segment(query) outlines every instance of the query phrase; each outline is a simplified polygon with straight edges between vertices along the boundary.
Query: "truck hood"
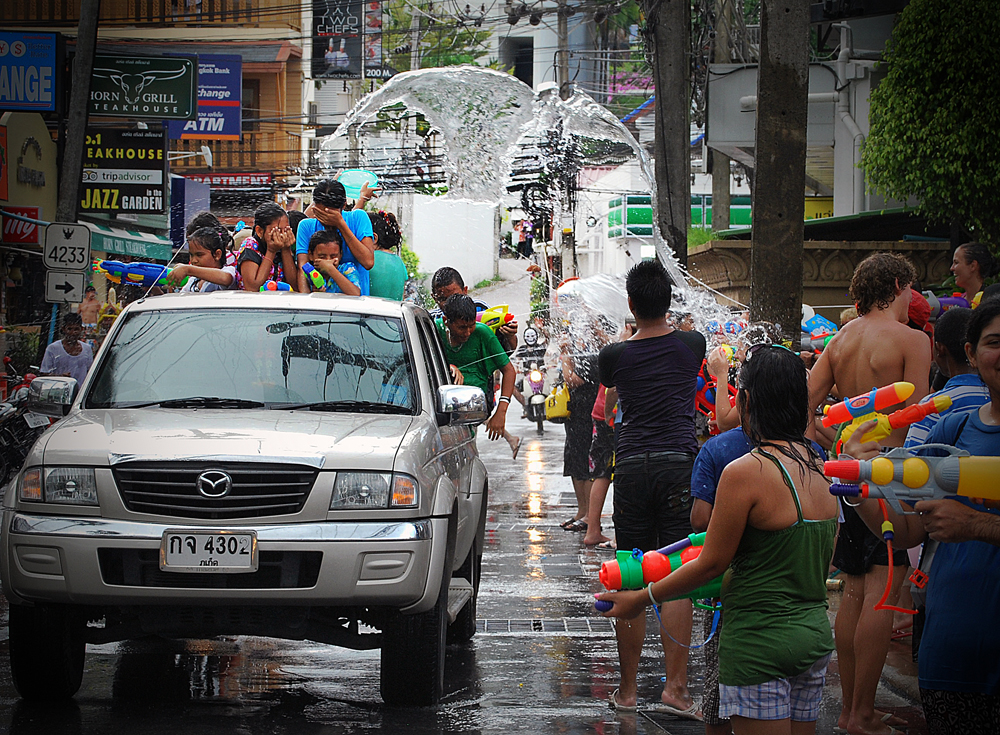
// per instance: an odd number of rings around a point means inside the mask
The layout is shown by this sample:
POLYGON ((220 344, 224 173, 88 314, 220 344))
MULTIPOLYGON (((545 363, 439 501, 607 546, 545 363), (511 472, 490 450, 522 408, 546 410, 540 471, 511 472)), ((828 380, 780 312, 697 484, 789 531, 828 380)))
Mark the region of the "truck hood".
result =
POLYGON ((414 418, 410 416, 274 410, 172 409, 149 407, 136 409, 92 409, 73 412, 50 430, 44 446, 44 464, 62 464, 111 465, 130 460, 196 460, 279 462, 309 465, 318 469, 344 466, 340 460, 348 461, 352 467, 391 470, 395 455, 414 418))

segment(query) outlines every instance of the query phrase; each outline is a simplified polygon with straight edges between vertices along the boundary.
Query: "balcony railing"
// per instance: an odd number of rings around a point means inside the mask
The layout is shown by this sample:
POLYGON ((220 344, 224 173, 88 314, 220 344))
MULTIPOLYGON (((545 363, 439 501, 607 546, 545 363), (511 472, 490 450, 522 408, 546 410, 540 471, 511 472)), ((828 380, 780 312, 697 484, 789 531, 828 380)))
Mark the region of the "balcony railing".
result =
MULTIPOLYGON (((301 28, 300 8, 285 0, 102 0, 101 5, 100 20, 103 27, 118 27, 135 24, 169 25, 246 24, 259 26, 301 28)), ((46 23, 78 25, 80 12, 80 0, 0 0, 0 23, 35 26, 46 23)))
POLYGON ((204 158, 196 155, 171 162, 171 171, 178 174, 213 171, 236 171, 280 173, 290 168, 296 168, 302 165, 302 155, 299 145, 299 139, 284 132, 263 131, 252 133, 243 133, 243 141, 170 140, 170 150, 177 152, 198 152, 204 144, 210 148, 213 160, 211 169, 206 168, 204 158))

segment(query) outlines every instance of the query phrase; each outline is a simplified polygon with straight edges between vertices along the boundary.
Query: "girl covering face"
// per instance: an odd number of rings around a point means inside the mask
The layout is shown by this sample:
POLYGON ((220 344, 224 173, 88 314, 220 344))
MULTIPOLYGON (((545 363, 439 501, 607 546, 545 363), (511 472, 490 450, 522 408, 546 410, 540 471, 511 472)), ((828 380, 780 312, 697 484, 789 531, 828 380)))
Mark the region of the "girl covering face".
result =
POLYGON ((181 292, 198 292, 203 293, 235 287, 237 274, 235 266, 226 264, 227 254, 221 235, 216 228, 204 227, 195 231, 188 240, 189 264, 177 266, 171 270, 167 277, 168 285, 177 286, 183 284, 181 292))

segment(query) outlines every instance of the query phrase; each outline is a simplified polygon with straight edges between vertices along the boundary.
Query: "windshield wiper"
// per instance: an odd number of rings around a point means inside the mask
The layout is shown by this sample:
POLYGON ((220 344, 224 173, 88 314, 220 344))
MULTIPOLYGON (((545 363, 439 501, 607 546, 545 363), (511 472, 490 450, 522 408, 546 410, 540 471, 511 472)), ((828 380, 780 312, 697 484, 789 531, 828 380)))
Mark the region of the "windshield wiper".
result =
POLYGON ((390 403, 353 400, 336 400, 294 404, 272 405, 272 410, 297 410, 302 409, 318 411, 345 412, 370 413, 412 414, 412 409, 408 407, 390 403))
POLYGON ((227 409, 258 408, 265 406, 262 402, 244 399, 196 396, 190 397, 147 402, 122 407, 133 408, 141 408, 151 406, 158 406, 166 408, 223 408, 227 409))

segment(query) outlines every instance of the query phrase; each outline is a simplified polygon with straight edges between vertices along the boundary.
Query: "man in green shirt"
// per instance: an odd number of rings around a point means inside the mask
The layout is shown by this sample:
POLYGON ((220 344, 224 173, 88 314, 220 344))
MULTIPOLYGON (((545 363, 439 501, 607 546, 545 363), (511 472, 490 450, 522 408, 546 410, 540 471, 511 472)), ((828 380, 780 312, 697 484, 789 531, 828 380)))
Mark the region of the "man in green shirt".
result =
POLYGON ((502 374, 501 393, 495 412, 487 422, 487 434, 492 441, 504 435, 506 413, 514 386, 515 372, 505 351, 491 329, 476 321, 476 307, 471 298, 463 294, 455 294, 444 303, 442 318, 435 321, 446 358, 453 369, 456 383, 472 385, 487 391, 490 377, 496 369, 502 374))

